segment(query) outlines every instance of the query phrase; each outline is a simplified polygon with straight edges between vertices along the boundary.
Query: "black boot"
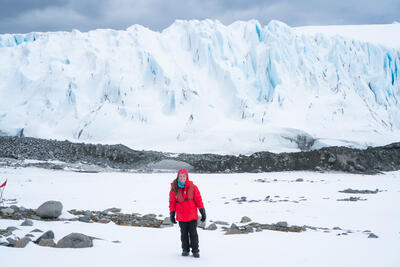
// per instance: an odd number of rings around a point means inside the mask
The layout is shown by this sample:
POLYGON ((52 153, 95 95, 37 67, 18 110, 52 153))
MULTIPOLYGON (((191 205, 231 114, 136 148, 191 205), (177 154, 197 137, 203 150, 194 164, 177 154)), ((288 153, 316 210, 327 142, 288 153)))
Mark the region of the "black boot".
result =
POLYGON ((182 254, 182 256, 188 256, 189 255, 189 251, 183 251, 182 254))
POLYGON ((198 251, 193 251, 195 252, 191 252, 193 253, 193 257, 197 258, 201 257, 200 256, 198 251))

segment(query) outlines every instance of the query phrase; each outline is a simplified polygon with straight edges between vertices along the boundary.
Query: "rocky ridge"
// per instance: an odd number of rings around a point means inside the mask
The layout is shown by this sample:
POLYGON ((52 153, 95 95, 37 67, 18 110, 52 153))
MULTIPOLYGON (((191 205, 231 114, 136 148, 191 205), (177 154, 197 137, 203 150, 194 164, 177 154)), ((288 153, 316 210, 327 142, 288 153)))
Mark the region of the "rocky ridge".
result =
POLYGON ((186 154, 175 154, 162 152, 133 150, 123 145, 108 145, 75 143, 64 141, 49 140, 25 137, 16 137, 0 136, 0 166, 31 167, 37 167, 87 172, 112 171, 121 171, 150 172, 157 171, 175 171, 177 167, 184 167, 193 172, 216 173, 289 171, 296 170, 327 171, 337 171, 366 174, 374 174, 384 171, 394 171, 400 169, 400 143, 394 143, 389 145, 377 147, 370 147, 364 150, 345 147, 328 147, 317 150, 276 154, 269 152, 257 152, 248 156, 244 155, 186 154))

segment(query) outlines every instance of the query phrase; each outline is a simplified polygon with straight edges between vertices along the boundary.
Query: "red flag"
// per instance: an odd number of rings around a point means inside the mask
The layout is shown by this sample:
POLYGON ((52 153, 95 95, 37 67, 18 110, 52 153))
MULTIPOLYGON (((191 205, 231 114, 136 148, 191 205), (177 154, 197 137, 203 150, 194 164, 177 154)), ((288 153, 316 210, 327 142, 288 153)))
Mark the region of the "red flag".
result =
POLYGON ((0 188, 5 187, 7 183, 7 179, 1 186, 0 184, 0 188))

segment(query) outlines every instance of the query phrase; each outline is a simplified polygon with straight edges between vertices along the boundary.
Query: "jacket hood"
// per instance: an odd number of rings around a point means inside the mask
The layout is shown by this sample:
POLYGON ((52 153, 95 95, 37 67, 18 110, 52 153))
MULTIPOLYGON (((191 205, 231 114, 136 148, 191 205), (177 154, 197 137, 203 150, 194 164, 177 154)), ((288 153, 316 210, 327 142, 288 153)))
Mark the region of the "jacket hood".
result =
POLYGON ((173 181, 171 184, 171 187, 173 187, 174 181, 176 181, 177 180, 180 173, 185 173, 187 178, 185 183, 185 187, 189 186, 190 183, 192 183, 189 179, 189 175, 187 170, 185 169, 180 169, 179 171, 178 169, 177 176, 173 181))
POLYGON ((180 173, 185 173, 186 177, 187 177, 187 181, 189 181, 189 175, 187 170, 185 169, 179 169, 177 173, 177 177, 178 177, 180 173))

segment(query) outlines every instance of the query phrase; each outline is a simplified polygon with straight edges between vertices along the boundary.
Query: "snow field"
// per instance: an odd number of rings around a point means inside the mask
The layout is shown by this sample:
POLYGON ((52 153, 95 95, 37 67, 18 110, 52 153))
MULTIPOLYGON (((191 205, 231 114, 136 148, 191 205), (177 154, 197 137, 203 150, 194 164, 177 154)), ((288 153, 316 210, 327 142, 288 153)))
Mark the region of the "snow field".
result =
MULTIPOLYGON (((338 226, 344 230, 332 230, 328 233, 310 230, 300 233, 288 233, 269 231, 257 232, 244 235, 225 236, 220 228, 215 231, 199 230, 201 259, 180 257, 179 226, 157 229, 119 226, 112 223, 106 224, 74 222, 50 222, 34 221, 33 227, 20 227, 21 221, 0 220, 0 228, 11 226, 19 227, 14 233, 20 237, 36 228, 46 231, 53 230, 55 234, 55 241, 72 232, 79 232, 103 239, 94 241, 94 247, 86 249, 59 249, 40 247, 32 243, 23 249, 0 247, 2 266, 22 266, 40 261, 40 266, 80 266, 91 264, 98 266, 125 265, 158 266, 162 264, 183 266, 189 264, 196 266, 278 266, 398 266, 400 262, 398 254, 400 237, 400 215, 396 206, 400 199, 400 171, 371 176, 337 173, 283 172, 279 173, 239 174, 189 174, 189 178, 199 187, 207 213, 207 220, 220 220, 238 224, 242 216, 248 216, 258 223, 274 223, 285 220, 291 225, 305 225, 331 228, 338 226), (356 195, 337 192, 346 188, 358 189, 383 190, 376 194, 356 195), (348 202, 335 200, 359 195, 367 201, 348 202), (289 202, 248 202, 252 200, 263 200, 268 194, 273 200, 286 199, 289 202), (247 196, 247 202, 239 204, 231 198, 247 196), (369 230, 378 235, 378 239, 368 238, 364 230, 369 230), (336 236, 348 230, 353 231, 347 235, 336 236), (294 182, 299 178, 303 178, 304 182, 294 182), (265 178, 265 183, 254 181, 265 178), (111 243, 117 239, 122 243, 111 243), (297 203, 291 202, 306 199, 297 203)), ((142 214, 153 213, 168 216, 168 198, 169 184, 176 174, 168 173, 140 174, 136 173, 79 173, 63 171, 54 171, 31 168, 22 169, 0 168, 0 177, 9 179, 4 198, 17 200, 17 205, 35 209, 46 200, 60 200, 64 206, 63 218, 73 217, 65 211, 72 209, 102 210, 112 207, 122 208, 123 213, 137 212, 142 214)))

